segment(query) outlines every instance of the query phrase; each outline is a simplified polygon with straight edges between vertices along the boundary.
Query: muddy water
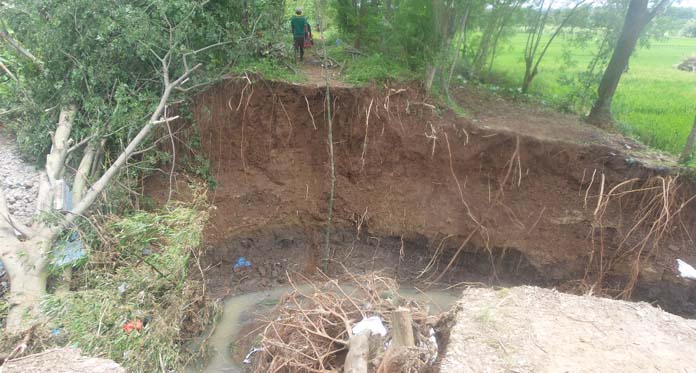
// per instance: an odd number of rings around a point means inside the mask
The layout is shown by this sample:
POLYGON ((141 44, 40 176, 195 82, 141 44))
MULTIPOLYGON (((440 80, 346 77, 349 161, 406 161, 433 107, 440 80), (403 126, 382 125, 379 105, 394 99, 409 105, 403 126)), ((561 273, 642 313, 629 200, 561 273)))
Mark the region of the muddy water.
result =
MULTIPOLYGON (((282 295, 290 291, 290 287, 282 287, 271 290, 249 293, 232 297, 225 301, 222 315, 209 339, 209 346, 215 349, 215 354, 205 367, 198 366, 190 366, 186 371, 190 373, 197 372, 207 373, 220 372, 227 372, 231 373, 244 371, 244 364, 240 361, 233 359, 231 351, 233 344, 240 336, 239 334, 245 324, 253 320, 264 308, 269 309, 274 306, 282 295)), ((459 298, 460 292, 444 290, 438 291, 430 290, 423 292, 416 289, 400 289, 399 292, 402 297, 415 300, 428 307, 431 313, 435 314, 449 310, 459 298)), ((301 291, 307 288, 299 287, 301 291)))

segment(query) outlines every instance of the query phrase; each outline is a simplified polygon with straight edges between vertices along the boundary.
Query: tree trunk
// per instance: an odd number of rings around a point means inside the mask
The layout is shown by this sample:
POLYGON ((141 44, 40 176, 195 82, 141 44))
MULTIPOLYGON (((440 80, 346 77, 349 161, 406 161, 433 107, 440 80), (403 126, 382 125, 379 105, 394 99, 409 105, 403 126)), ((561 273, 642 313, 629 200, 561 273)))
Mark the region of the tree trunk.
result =
POLYGON ((87 186, 88 179, 91 173, 91 169, 96 152, 95 146, 91 143, 89 143, 84 152, 83 157, 77 169, 73 186, 73 196, 72 194, 73 203, 78 203, 84 195, 85 190, 87 186))
POLYGON ((448 76, 447 80, 445 84, 445 92, 449 98, 449 91, 454 71, 459 61, 459 57, 463 54, 462 49, 462 44, 466 42, 466 31, 470 5, 467 4, 462 20, 459 30, 460 34, 454 47, 455 51, 454 57, 448 76))
POLYGON ((631 0, 626 15, 625 20, 614 51, 600 83, 598 90, 598 96, 586 120, 590 123, 599 126, 608 126, 611 122, 611 103, 621 77, 628 65, 630 58, 641 35, 647 25, 652 19, 668 2, 664 0, 656 6, 654 10, 650 11, 648 7, 649 0, 631 0))
MULTIPOLYGON (((46 295, 48 257, 55 238, 79 216, 83 216, 97 198, 146 138, 155 126, 178 117, 162 118, 171 92, 186 81, 192 72, 200 68, 201 63, 189 68, 175 81, 170 81, 168 60, 162 60, 164 89, 158 106, 146 123, 104 174, 85 192, 80 191, 78 195, 84 194, 72 209, 65 214, 63 221, 51 226, 44 226, 37 224, 30 230, 13 221, 6 204, 4 193, 0 187, 0 258, 5 266, 10 279, 10 305, 5 329, 10 333, 19 333, 39 321, 41 298, 46 295), (29 239, 22 242, 17 238, 18 232, 29 239)), ((69 152, 70 134, 77 109, 72 105, 61 110, 58 126, 52 137, 53 146, 47 158, 46 171, 42 173, 37 206, 41 211, 50 211, 56 196, 56 191, 64 192, 62 188, 55 187, 64 183, 61 179, 64 172, 66 158, 69 152)), ((86 150, 88 159, 83 159, 82 178, 89 173, 87 165, 91 165, 94 149, 91 147, 86 150)))
POLYGON ((413 332, 412 319, 409 309, 405 308, 398 308, 397 310, 393 311, 391 317, 393 338, 391 347, 410 347, 415 346, 415 340, 413 332))
POLYGON ((46 230, 31 240, 24 242, 16 241, 8 245, 7 237, 2 238, 5 246, 2 255, 2 259, 10 279, 10 288, 9 309, 6 321, 6 331, 10 334, 17 334, 28 329, 34 324, 39 322, 40 307, 40 301, 46 294, 47 277, 46 264, 46 256, 53 240, 51 230, 46 230))
POLYGON ((694 146, 696 139, 696 116, 695 116, 693 125, 683 150, 680 157, 680 162, 684 163, 684 162, 688 161, 690 157, 693 152, 694 146))
POLYGON ((361 1, 356 10, 357 20, 357 24, 355 44, 355 49, 360 49, 363 41, 366 26, 368 25, 367 16, 367 8, 366 1, 361 1))
POLYGON ((529 63, 527 63, 527 65, 525 69, 525 73, 522 84, 521 90, 524 94, 528 93, 531 83, 534 77, 534 74, 529 63))
POLYGON ((360 334, 351 336, 349 340, 349 349, 345 360, 344 369, 344 373, 367 373, 369 370, 369 340, 371 333, 367 331, 360 334))
POLYGON ((429 64, 426 68, 425 86, 426 92, 430 93, 432 89, 433 82, 438 69, 435 65, 431 64, 429 64))

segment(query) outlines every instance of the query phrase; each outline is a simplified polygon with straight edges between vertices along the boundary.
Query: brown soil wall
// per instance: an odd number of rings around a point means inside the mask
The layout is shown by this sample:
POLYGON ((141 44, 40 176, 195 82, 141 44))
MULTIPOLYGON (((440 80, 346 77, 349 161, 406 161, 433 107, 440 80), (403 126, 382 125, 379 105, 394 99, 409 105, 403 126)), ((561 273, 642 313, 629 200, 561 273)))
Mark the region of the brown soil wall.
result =
MULTIPOLYGON (((361 242, 369 254, 372 239, 390 238, 397 254, 404 254, 404 246, 414 247, 423 258, 412 266, 424 269, 434 255, 438 260, 429 277, 433 281, 449 263, 466 273, 465 256, 475 252, 492 259, 513 251, 551 285, 607 291, 615 296, 638 276, 637 295, 643 299, 672 303, 675 312, 684 313, 696 303, 696 290, 675 276, 674 261, 678 257, 696 264, 694 212, 687 209, 672 218, 659 240, 647 233, 658 214, 649 202, 664 197, 659 186, 673 179, 663 170, 647 168, 620 151, 605 146, 554 141, 488 128, 431 107, 418 87, 368 88, 332 88, 330 101, 334 137, 336 184, 334 226, 347 237, 340 242, 361 242)), ((259 80, 229 79, 196 96, 191 107, 193 118, 178 135, 177 156, 192 152, 188 145, 194 135, 200 139, 202 154, 210 160, 212 173, 219 187, 209 193, 216 210, 207 229, 207 243, 212 247, 210 264, 229 263, 242 253, 260 262, 290 257, 301 263, 300 270, 310 271, 320 258, 329 197, 330 176, 325 89, 259 80), (254 254, 271 248, 259 246, 258 241, 274 247, 274 259, 254 254), (286 241, 292 242, 294 249, 283 248, 286 241), (272 238, 253 239, 266 234, 272 238)), ((677 181, 666 198, 674 210, 689 197, 691 188, 677 181)), ((147 185, 152 195, 168 191, 168 180, 154 178, 147 185)))

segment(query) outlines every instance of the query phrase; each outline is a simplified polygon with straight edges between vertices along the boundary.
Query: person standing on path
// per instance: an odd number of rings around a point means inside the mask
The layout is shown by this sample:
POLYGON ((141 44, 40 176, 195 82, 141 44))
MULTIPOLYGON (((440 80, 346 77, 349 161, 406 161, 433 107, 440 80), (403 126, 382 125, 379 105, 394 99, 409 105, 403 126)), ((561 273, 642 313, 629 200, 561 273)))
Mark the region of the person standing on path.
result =
POLYGON ((296 8, 295 14, 291 19, 291 27, 294 39, 294 44, 295 60, 297 60, 297 53, 299 48, 300 60, 301 62, 303 60, 304 52, 304 48, 305 36, 307 28, 309 24, 306 18, 302 14, 302 8, 296 8))

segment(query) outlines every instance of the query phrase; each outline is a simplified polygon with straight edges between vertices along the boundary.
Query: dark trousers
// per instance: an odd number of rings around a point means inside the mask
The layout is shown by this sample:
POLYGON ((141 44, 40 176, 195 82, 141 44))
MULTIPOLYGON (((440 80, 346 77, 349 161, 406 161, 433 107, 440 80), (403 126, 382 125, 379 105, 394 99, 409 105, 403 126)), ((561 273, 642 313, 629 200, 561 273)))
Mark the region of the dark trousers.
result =
POLYGON ((294 39, 294 48, 297 52, 298 49, 300 54, 300 58, 301 62, 303 60, 304 52, 304 37, 302 36, 295 36, 294 39))

